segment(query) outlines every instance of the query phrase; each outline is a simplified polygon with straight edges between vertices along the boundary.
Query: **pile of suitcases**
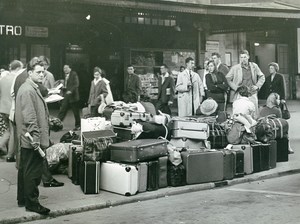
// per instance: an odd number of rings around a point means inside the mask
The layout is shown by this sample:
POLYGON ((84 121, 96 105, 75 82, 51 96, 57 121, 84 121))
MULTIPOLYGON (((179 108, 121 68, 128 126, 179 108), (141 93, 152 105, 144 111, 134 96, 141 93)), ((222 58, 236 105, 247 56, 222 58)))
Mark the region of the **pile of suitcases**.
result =
POLYGON ((141 192, 150 191, 169 186, 181 186, 185 184, 195 184, 228 180, 245 175, 270 169, 276 167, 276 162, 288 161, 288 139, 284 138, 273 140, 265 144, 261 143, 240 145, 228 145, 224 128, 213 119, 173 118, 169 125, 171 132, 171 141, 162 138, 156 139, 132 139, 133 135, 129 132, 130 127, 123 122, 122 127, 115 125, 113 130, 118 130, 117 134, 110 130, 95 131, 82 133, 82 143, 74 141, 70 148, 69 176, 74 184, 80 184, 83 192, 87 194, 99 193, 100 189, 128 196, 141 192), (181 153, 182 164, 173 165, 168 158, 168 151, 170 145, 181 153), (124 131, 121 138, 118 138, 120 131, 124 131))

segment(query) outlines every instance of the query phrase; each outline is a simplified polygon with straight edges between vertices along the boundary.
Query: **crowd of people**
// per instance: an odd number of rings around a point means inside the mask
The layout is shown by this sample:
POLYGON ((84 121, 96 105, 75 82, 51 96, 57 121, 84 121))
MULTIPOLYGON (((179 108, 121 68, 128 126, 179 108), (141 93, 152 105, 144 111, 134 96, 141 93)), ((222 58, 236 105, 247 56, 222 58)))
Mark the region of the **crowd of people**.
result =
MULTIPOLYGON (((198 115, 208 115, 217 114, 221 111, 226 113, 228 103, 232 103, 233 116, 242 114, 251 125, 255 125, 255 120, 263 116, 273 114, 277 117, 282 117, 281 106, 285 99, 285 88, 283 76, 279 73, 279 65, 273 61, 269 65, 270 75, 266 78, 257 64, 249 61, 249 52, 245 50, 240 53, 240 63, 229 68, 221 62, 221 57, 219 53, 213 53, 210 58, 204 59, 204 69, 200 70, 198 75, 195 71, 195 60, 189 56, 185 61, 185 66, 181 66, 176 82, 165 63, 160 66, 160 74, 158 78, 158 92, 156 104, 156 111, 172 115, 171 109, 177 96, 178 116, 182 117, 198 115), (263 88, 267 99, 266 104, 259 110, 257 93, 263 88)), ((0 85, 0 118, 1 122, 0 153, 7 153, 6 162, 17 162, 18 174, 18 189, 17 198, 19 206, 25 206, 27 210, 43 214, 48 214, 50 210, 40 205, 38 199, 39 193, 38 186, 42 180, 44 187, 57 187, 65 185, 55 180, 49 171, 47 160, 42 158, 37 149, 45 150, 51 143, 49 135, 49 126, 48 122, 49 112, 45 99, 49 90, 55 87, 56 83, 53 74, 47 70, 51 64, 46 56, 33 57, 25 68, 21 61, 15 60, 10 63, 8 70, 1 70, 0 85)), ((63 121, 69 109, 73 111, 75 123, 74 131, 80 130, 79 85, 79 79, 77 73, 73 71, 71 65, 65 64, 63 68, 64 76, 61 82, 63 98, 57 118, 63 121)), ((105 106, 113 103, 113 93, 111 89, 109 80, 105 78, 105 72, 101 67, 96 67, 92 70, 94 78, 91 82, 87 104, 90 111, 91 116, 99 116, 105 106)), ((128 65, 125 77, 122 99, 125 103, 135 103, 141 100, 141 81, 139 77, 134 71, 134 65, 128 65)))

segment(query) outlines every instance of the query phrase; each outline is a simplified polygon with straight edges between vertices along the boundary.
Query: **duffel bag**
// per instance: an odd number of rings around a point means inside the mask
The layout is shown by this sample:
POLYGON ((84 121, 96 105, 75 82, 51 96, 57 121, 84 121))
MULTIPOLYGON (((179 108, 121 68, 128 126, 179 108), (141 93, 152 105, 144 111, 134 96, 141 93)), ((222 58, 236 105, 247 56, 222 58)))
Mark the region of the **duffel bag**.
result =
POLYGON ((275 139, 288 138, 288 133, 289 125, 287 121, 287 120, 280 118, 269 118, 268 121, 272 127, 275 139))

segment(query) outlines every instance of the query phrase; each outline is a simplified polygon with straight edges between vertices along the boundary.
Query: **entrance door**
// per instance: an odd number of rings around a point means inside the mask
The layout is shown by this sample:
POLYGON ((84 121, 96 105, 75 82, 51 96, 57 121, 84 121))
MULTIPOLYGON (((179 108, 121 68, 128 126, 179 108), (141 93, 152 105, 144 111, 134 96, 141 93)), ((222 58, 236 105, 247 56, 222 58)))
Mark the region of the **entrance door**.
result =
POLYGON ((288 57, 288 44, 278 44, 277 47, 277 54, 278 62, 280 70, 279 72, 282 74, 283 74, 285 83, 285 89, 286 99, 289 99, 292 90, 292 86, 290 85, 289 78, 289 71, 288 66, 289 62, 288 57))

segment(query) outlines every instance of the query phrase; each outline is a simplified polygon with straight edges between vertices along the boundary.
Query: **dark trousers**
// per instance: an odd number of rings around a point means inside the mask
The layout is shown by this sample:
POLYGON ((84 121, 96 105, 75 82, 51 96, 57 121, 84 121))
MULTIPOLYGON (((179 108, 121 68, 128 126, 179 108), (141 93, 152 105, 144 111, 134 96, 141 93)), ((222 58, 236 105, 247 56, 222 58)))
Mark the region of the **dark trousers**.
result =
POLYGON ((157 111, 159 110, 164 113, 171 115, 171 110, 168 104, 169 103, 162 103, 159 99, 156 105, 156 109, 157 111))
POLYGON ((78 102, 70 102, 67 95, 65 98, 62 102, 62 104, 60 108, 60 110, 58 114, 58 118, 62 121, 63 121, 70 107, 72 110, 74 115, 75 121, 75 127, 80 127, 80 113, 79 109, 78 102))
POLYGON ((21 149, 20 162, 19 166, 18 175, 18 181, 17 188, 18 186, 17 195, 17 200, 20 202, 25 202, 25 206, 28 207, 33 206, 39 204, 39 199, 38 201, 39 194, 38 185, 40 184, 43 170, 43 159, 37 150, 22 148, 21 149))
POLYGON ((48 183, 52 181, 53 179, 53 177, 49 169, 49 167, 47 159, 44 159, 43 162, 42 180, 43 183, 48 183))
POLYGON ((98 109, 99 105, 95 105, 97 106, 91 106, 90 113, 92 118, 93 117, 97 117, 101 115, 98 113, 98 109))

